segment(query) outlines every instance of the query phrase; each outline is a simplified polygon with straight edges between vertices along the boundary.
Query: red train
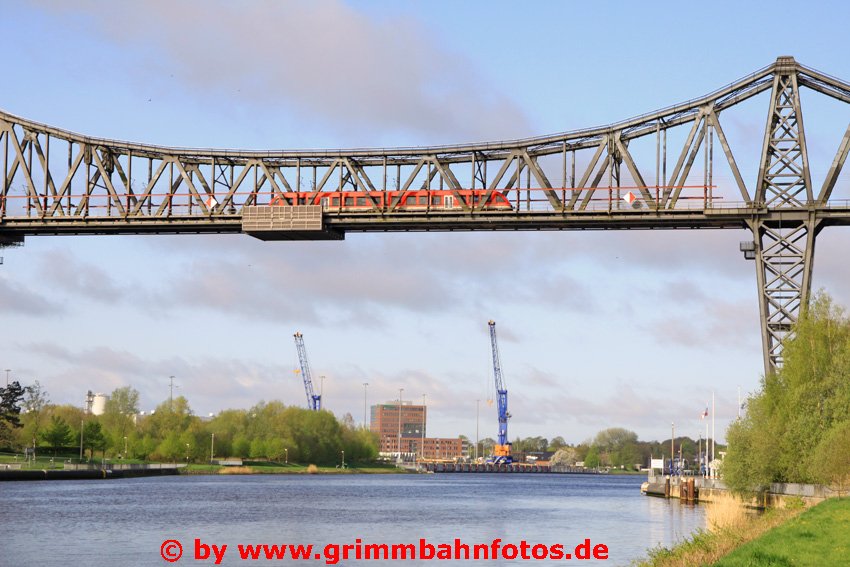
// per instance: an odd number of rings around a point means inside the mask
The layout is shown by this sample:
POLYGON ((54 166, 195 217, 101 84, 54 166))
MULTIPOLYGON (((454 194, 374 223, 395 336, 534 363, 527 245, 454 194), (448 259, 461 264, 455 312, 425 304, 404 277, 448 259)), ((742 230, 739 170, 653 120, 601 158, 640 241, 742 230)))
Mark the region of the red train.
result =
POLYGON ((481 208, 488 210, 511 210, 512 206, 503 192, 493 190, 483 208, 481 203, 487 195, 487 189, 461 189, 459 190, 381 191, 317 192, 287 192, 273 196, 270 206, 291 205, 321 205, 325 210, 364 211, 374 210, 376 207, 381 210, 423 211, 430 210, 459 210, 463 208, 460 199, 468 207, 481 208))

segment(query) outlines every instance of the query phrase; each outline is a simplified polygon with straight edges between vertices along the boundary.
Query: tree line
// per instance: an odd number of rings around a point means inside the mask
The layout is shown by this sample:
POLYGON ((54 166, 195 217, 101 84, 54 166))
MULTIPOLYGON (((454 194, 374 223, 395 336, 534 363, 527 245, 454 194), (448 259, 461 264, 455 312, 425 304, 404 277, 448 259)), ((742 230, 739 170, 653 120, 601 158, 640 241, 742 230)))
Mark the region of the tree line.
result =
MULTIPOLYGON (((512 444, 512 450, 514 454, 541 452, 555 452, 558 464, 573 465, 577 462, 583 462, 587 468, 617 468, 625 470, 637 470, 641 467, 649 466, 651 458, 670 458, 671 440, 653 441, 640 441, 637 433, 621 427, 613 427, 599 431, 594 437, 577 444, 569 444, 560 435, 550 440, 539 436, 515 439, 512 444)), ((677 459, 680 454, 683 458, 693 462, 697 462, 700 442, 685 435, 673 439, 677 459)), ((495 440, 487 437, 479 443, 479 456, 491 454, 495 440)), ((718 450, 723 450, 725 446, 718 445, 718 450)), ((705 452, 705 440, 701 441, 705 452)))
POLYGON ((722 468, 723 478, 730 487, 739 492, 752 492, 762 490, 772 483, 817 483, 836 484, 841 492, 850 484, 850 320, 826 293, 819 293, 801 315, 794 328, 795 336, 785 341, 783 353, 784 364, 778 371, 763 377, 759 390, 748 399, 745 415, 731 424, 727 434, 729 446, 722 468))
MULTIPOLYGON (((194 415, 187 400, 182 396, 162 402, 150 415, 139 415, 139 393, 131 387, 118 388, 109 396, 102 416, 87 415, 80 407, 51 404, 46 392, 37 381, 26 388, 15 382, 0 390, 0 447, 19 451, 24 447, 33 447, 50 452, 62 451, 66 454, 81 443, 86 456, 148 460, 205 462, 213 458, 269 459, 274 461, 325 464, 339 463, 344 450, 347 462, 369 461, 377 457, 378 447, 376 436, 367 430, 356 427, 348 414, 340 422, 328 411, 317 412, 285 405, 278 401, 262 402, 249 409, 228 409, 207 420, 194 415)), ((550 440, 539 436, 514 439, 513 453, 559 452, 559 459, 568 464, 583 462, 589 467, 611 467, 631 470, 648 465, 651 457, 669 457, 670 441, 641 441, 635 432, 616 427, 602 430, 593 437, 577 444, 568 444, 561 435, 550 440)), ((673 439, 677 454, 696 460, 698 441, 683 436, 673 439)), ((495 439, 485 438, 479 442, 477 456, 491 455, 495 439)), ((475 442, 462 438, 472 448, 475 442)))
POLYGON ((343 452, 347 463, 368 462, 378 457, 377 437, 366 429, 356 427, 350 415, 338 420, 330 411, 313 411, 286 405, 278 401, 261 402, 248 409, 227 409, 207 420, 194 414, 187 399, 182 396, 164 401, 148 415, 141 415, 139 409, 139 393, 131 387, 118 388, 109 396, 102 416, 88 415, 81 407, 51 404, 47 391, 36 381, 26 388, 15 382, 0 390, 0 449, 17 452, 31 446, 40 452, 67 454, 81 448, 86 457, 164 461, 205 462, 222 458, 265 459, 274 461, 323 465, 340 464, 343 452))

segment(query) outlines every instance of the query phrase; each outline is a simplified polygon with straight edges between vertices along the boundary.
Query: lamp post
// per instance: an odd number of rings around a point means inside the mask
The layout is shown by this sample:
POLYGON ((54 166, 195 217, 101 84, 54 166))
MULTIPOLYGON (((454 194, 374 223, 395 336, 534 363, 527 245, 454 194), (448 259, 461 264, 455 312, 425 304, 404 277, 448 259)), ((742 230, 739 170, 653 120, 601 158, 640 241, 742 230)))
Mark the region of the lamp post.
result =
POLYGON ((369 384, 368 381, 367 383, 363 383, 364 389, 364 414, 363 423, 364 429, 368 429, 367 420, 367 388, 369 384))
POLYGON ((128 439, 127 436, 125 436, 123 437, 124 443, 124 459, 126 460, 128 451, 127 444, 128 439))
POLYGON ((426 394, 422 394, 423 402, 422 416, 423 415, 421 434, 421 442, 420 446, 419 451, 416 455, 422 454, 424 457, 424 442, 425 438, 426 418, 426 394))
POLYGON ((285 448, 285 464, 289 465, 288 464, 288 448, 285 448))
POLYGON ((401 454, 401 438, 402 430, 401 432, 402 409, 402 400, 403 388, 399 388, 398 416, 398 442, 397 446, 398 452, 398 462, 401 462, 402 459, 401 454))
POLYGON ((673 422, 671 422, 671 458, 670 475, 672 479, 674 467, 675 451, 674 447, 675 427, 673 422))
POLYGON ((212 464, 214 456, 214 440, 215 436, 214 433, 211 433, 211 452, 210 463, 212 464))
POLYGON ((188 466, 190 454, 190 444, 188 443, 186 443, 186 462, 188 466))
POLYGON ((343 469, 345 468, 344 451, 345 450, 341 450, 341 468, 343 469))
POLYGON ((480 441, 479 440, 479 428, 480 406, 480 399, 476 399, 476 436, 475 455, 476 462, 478 458, 479 445, 480 441))

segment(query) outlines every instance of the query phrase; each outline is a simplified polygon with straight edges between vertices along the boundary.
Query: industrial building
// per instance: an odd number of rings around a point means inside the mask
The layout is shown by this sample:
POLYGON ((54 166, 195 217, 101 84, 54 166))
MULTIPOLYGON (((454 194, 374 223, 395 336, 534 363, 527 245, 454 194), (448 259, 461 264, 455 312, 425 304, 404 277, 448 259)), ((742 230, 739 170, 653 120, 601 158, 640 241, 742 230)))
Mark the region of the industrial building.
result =
POLYGON ((453 460, 463 456, 463 441, 459 438, 426 438, 427 406, 395 401, 371 406, 370 430, 379 435, 379 451, 382 456, 400 457, 404 460, 453 460))
POLYGON ((109 396, 103 393, 93 393, 90 389, 87 393, 85 401, 85 410, 86 414, 98 416, 103 415, 105 412, 106 406, 109 396))

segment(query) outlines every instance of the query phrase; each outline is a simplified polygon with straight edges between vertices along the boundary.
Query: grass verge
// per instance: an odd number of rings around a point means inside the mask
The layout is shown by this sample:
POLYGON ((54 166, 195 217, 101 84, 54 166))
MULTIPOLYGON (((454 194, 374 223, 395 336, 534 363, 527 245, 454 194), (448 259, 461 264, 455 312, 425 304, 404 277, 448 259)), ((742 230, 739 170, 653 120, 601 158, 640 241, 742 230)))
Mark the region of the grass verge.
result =
POLYGON ((741 567, 754 565, 778 567, 793 566, 833 566, 850 564, 850 498, 834 498, 823 502, 807 510, 758 538, 741 546, 714 563, 714 567, 741 567))

